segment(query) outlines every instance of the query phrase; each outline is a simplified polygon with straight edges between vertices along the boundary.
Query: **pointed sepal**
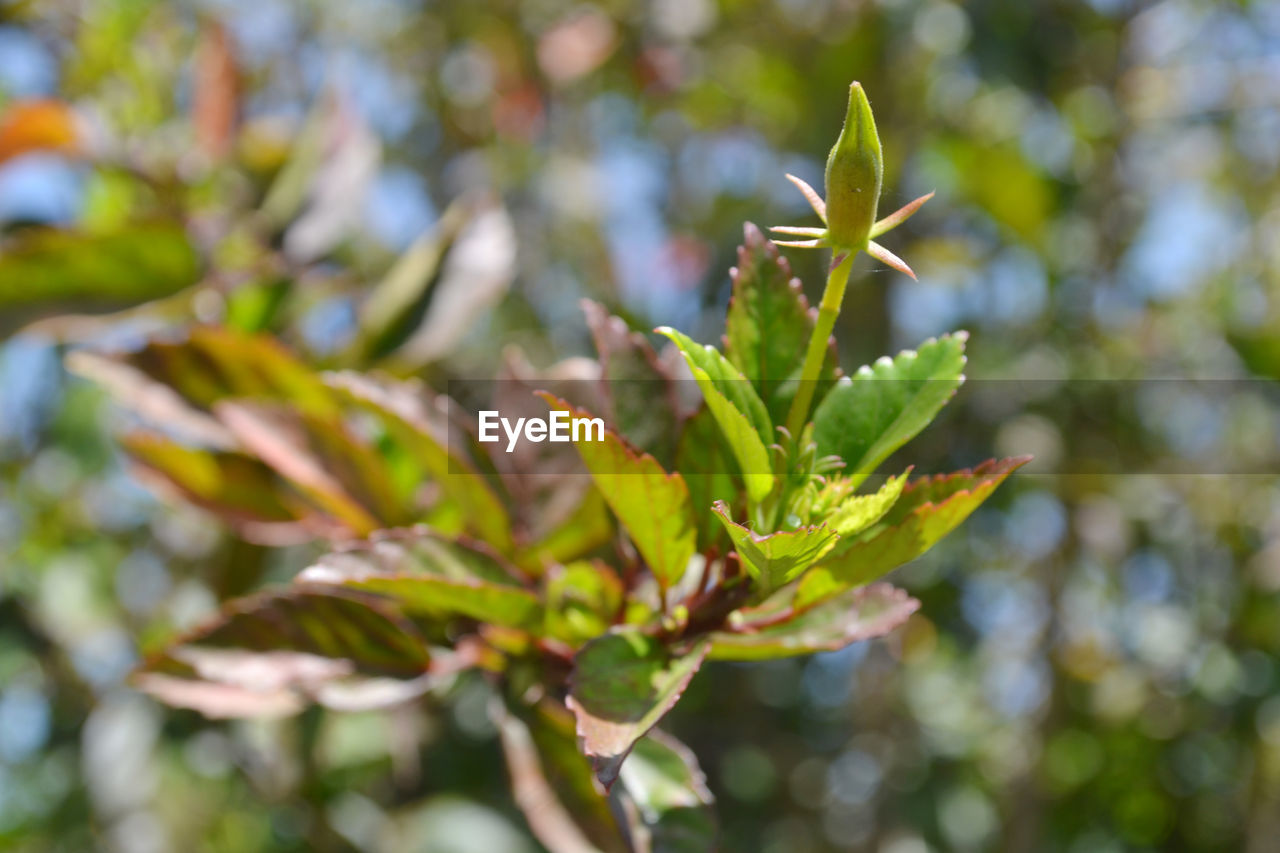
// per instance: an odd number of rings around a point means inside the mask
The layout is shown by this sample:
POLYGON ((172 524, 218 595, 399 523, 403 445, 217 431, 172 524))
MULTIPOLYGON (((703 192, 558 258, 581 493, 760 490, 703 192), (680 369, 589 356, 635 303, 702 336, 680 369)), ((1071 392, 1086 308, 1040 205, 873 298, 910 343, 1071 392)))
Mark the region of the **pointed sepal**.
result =
POLYGON ((788 173, 785 177, 798 188, 824 223, 827 221, 826 203, 816 190, 810 185, 799 177, 788 173))
POLYGON ((917 277, 906 262, 884 247, 872 241, 868 241, 866 250, 868 254, 885 264, 909 276, 915 281, 917 277))
POLYGON ((774 241, 776 245, 797 248, 822 248, 825 244, 823 241, 815 239, 814 240, 794 241, 774 241))
POLYGON ((873 239, 899 226, 914 214, 928 201, 934 197, 935 192, 931 192, 912 201, 885 217, 876 222, 872 228, 869 236, 873 239))
POLYGON ((826 233, 826 228, 785 226, 773 226, 769 229, 774 232, 791 235, 805 236, 817 238, 823 237, 826 233))

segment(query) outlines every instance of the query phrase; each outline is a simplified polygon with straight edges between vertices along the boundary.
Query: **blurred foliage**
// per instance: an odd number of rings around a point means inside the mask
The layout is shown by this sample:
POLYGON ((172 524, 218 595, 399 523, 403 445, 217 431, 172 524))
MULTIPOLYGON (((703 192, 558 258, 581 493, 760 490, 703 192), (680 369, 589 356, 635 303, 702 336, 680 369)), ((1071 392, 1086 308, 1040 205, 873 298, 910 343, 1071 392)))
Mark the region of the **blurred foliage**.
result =
MULTIPOLYGON (((1041 471, 1013 479, 962 531, 894 578, 924 603, 894 642, 804 660, 709 665, 674 714, 671 730, 693 745, 717 794, 725 851, 1269 849, 1280 832, 1280 432, 1265 386, 1244 384, 1229 406, 1180 383, 1152 383, 1131 417, 1101 415, 1050 393, 1083 380, 1277 377, 1280 104, 1274 102, 1280 19, 1269 2, 627 0, 607 3, 13 2, 0 8, 0 847, 13 850, 534 850, 503 778, 501 751, 518 749, 519 728, 491 724, 482 685, 459 682, 453 713, 435 715, 312 711, 283 723, 211 723, 192 713, 163 712, 122 682, 142 654, 215 610, 219 600, 288 578, 315 554, 303 543, 276 549, 248 543, 184 502, 158 501, 138 487, 113 436, 131 427, 96 386, 65 373, 60 356, 70 348, 136 347, 157 332, 192 321, 271 331, 323 368, 378 360, 434 383, 490 377, 496 341, 541 366, 590 349, 577 301, 588 295, 642 328, 670 322, 699 340, 714 340, 743 221, 810 224, 784 170, 817 184, 848 79, 862 80, 875 108, 887 159, 886 210, 935 188, 939 197, 894 235, 922 281, 855 269, 839 337, 847 366, 963 326, 973 402, 921 439, 953 467, 995 454, 1035 453, 1041 471), (425 233, 447 234, 453 202, 508 211, 488 221, 504 252, 460 252, 453 282, 474 280, 479 268, 493 285, 470 300, 466 285, 451 286, 448 253, 394 273, 401 254, 425 233), (84 266, 75 251, 49 253, 50 244, 118 245, 113 266, 84 266), (457 334, 444 349, 402 338, 408 316, 457 334), (379 292, 386 325, 362 330, 353 318, 379 292), (1189 461, 1202 476, 1159 476, 1189 461)), ((815 252, 794 257, 796 271, 815 297, 824 261, 815 252)), ((268 523, 297 524, 257 489, 268 523)))

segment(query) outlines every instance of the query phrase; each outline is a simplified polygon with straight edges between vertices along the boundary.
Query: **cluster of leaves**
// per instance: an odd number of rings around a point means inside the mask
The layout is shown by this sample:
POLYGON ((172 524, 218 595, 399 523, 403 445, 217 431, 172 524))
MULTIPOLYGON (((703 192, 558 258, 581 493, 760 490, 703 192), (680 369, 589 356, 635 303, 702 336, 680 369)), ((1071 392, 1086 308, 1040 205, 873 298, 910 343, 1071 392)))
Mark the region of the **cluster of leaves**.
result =
MULTIPOLYGON (((603 441, 490 456, 455 403, 415 382, 314 366, 275 337, 313 263, 337 251, 350 215, 341 190, 376 163, 378 145, 338 101, 322 103, 252 206, 198 229, 156 223, 133 187, 119 212, 81 230, 21 229, 10 238, 0 272, 0 301, 21 308, 22 321, 66 309, 105 311, 140 304, 154 318, 169 298, 185 309, 216 293, 221 324, 198 325, 122 354, 77 350, 69 365, 108 387, 139 421, 121 440, 139 476, 161 493, 211 511, 246 540, 271 547, 319 541, 333 548, 286 586, 228 602, 215 619, 155 652, 136 674, 136 684, 162 701, 221 717, 292 714, 312 701, 339 710, 377 709, 444 694, 462 673, 476 672, 495 686, 493 714, 507 755, 516 798, 540 839, 554 850, 708 849, 716 832, 709 795, 691 751, 655 729, 706 660, 760 660, 831 650, 890 632, 920 605, 879 578, 922 553, 966 517, 1018 464, 1017 459, 913 483, 905 472, 859 492, 883 461, 928 424, 962 381, 964 334, 951 335, 841 378, 832 346, 821 323, 775 247, 749 225, 736 269, 723 353, 667 327, 664 353, 594 302, 584 306, 600 354, 585 384, 510 363, 493 404, 505 414, 601 413, 611 425, 603 441), (817 378, 807 378, 807 349, 819 355, 817 378)), ((327 358, 329 368, 383 365, 400 375, 416 372, 448 350, 475 311, 505 290, 511 276, 503 212, 490 203, 467 200, 450 208, 359 303, 356 334, 327 358)), ((0 131, 0 157, 36 150, 79 151, 74 115, 56 102, 10 110, 0 131)), ((199 136, 210 158, 226 157, 227 139, 211 106, 199 136)), ((98 153, 93 159, 105 185, 133 186, 131 166, 98 153)), ((202 75, 204 102, 230 96, 219 74, 202 75)))
MULTIPOLYGON (((724 166, 743 145, 818 182, 822 165, 794 155, 821 150, 840 107, 832 97, 855 66, 875 98, 886 149, 912 154, 885 164, 886 196, 899 202, 936 185, 948 210, 945 229, 917 229, 894 244, 935 288, 877 275, 887 285, 850 289, 843 351, 867 362, 893 339, 912 341, 961 325, 980 336, 983 376, 1280 375, 1280 301, 1265 253, 1280 176, 1250 110, 1236 111, 1254 64, 1227 61, 1224 73, 1244 88, 1177 86, 1213 58, 1233 60, 1241 40, 1270 38, 1266 4, 1166 4, 1155 17, 1139 4, 718 4, 705 32, 691 36, 680 4, 658 4, 683 26, 662 27, 637 4, 542 5, 526 16, 501 3, 425 4, 351 25, 350 5, 324 1, 289 7, 295 26, 260 28, 262 4, 237 4, 224 17, 256 47, 240 85, 253 105, 242 135, 197 120, 253 165, 252 195, 276 168, 267 149, 286 150, 280 130, 308 109, 316 67, 317 45, 356 54, 380 84, 371 104, 413 125, 384 140, 387 164, 439 194, 480 158, 501 181, 522 239, 521 294, 494 313, 495 328, 519 327, 533 351, 565 347, 564 289, 598 298, 632 319, 678 298, 683 317, 715 303, 731 232, 746 215, 791 222, 775 181, 724 166), (607 182, 612 203, 584 211, 581 196, 546 191, 547 163, 604 171, 620 151, 666 158, 660 181, 607 182), (1170 206, 1238 224, 1239 251, 1201 264, 1171 260, 1190 245, 1170 206), (451 99, 444 62, 478 56, 497 61, 498 83, 485 99, 451 99), (677 298, 650 269, 685 260, 677 298), (1152 25, 1204 36, 1153 46, 1152 25), (588 62, 564 44, 575 33, 597 38, 588 62), (1115 169, 1118 154, 1136 151, 1141 169, 1115 169), (1208 156, 1185 157, 1186 128, 1208 156), (613 254, 620 230, 636 251, 613 254)), ((890 846, 971 847, 1044 837, 1046 846, 1213 849, 1276 836, 1276 665, 1279 649, 1273 478, 1035 477, 1005 488, 982 536, 957 537, 909 576, 921 602, 893 677, 874 677, 887 654, 778 662, 770 667, 709 667, 673 722, 717 783, 726 848, 776 850, 890 846), (870 744, 881 772, 875 792, 853 806, 838 788, 847 761, 870 744), (769 759, 743 774, 743 754, 769 759)), ((83 510, 79 494, 131 495, 99 440, 98 395, 82 384, 41 381, 39 404, 16 403, 9 381, 0 438, 5 474, 5 535, 1 701, 42 694, 56 724, 44 746, 23 762, 6 747, 0 837, 24 850, 92 848, 121 814, 93 800, 95 738, 120 742, 115 729, 86 726, 103 697, 86 686, 74 637, 99 646, 103 617, 134 637, 163 632, 191 587, 243 591, 261 558, 276 566, 299 555, 237 544, 198 557, 175 554, 161 524, 197 516, 162 503, 134 503, 126 532, 83 510), (95 593, 70 597, 48 577, 71 556, 95 593), (160 578, 125 571, 132 548, 165 563, 160 578), (85 461, 70 488, 44 464, 70 455, 85 461), (13 676, 15 658, 42 675, 13 676)), ((29 219, 6 221, 0 261, 21 260, 1 287, 0 334, 25 312, 15 304, 59 293, 22 269, 55 271, 72 310, 132 303, 111 293, 149 283, 191 284, 190 247, 204 251, 209 225, 253 222, 223 188, 246 188, 202 168, 186 130, 193 82, 191 27, 206 23, 169 3, 10 3, 1 14, 14 57, 38 40, 58 75, 7 75, 2 100, 40 76, 126 149, 142 180, 127 185, 123 167, 84 173, 85 211, 60 254, 45 253, 29 219), (150 237, 121 264, 115 227, 100 205, 124 186, 150 237)), ((141 812, 183 849, 331 849, 316 840, 338 796, 369 796, 384 812, 380 833, 457 794, 495 806, 488 764, 468 763, 473 783, 449 775, 465 738, 448 738, 446 713, 421 758, 433 767, 416 785, 392 783, 380 758, 362 757, 363 780, 309 764, 283 792, 260 796, 268 762, 211 780, 188 759, 209 734, 235 741, 264 728, 202 724, 186 715, 168 721, 148 760, 166 780, 141 812), (288 845, 297 814, 311 815, 307 838, 288 845), (256 826, 256 836, 217 834, 222 825, 256 826)), ((1086 405, 1031 404, 1063 469, 1106 453, 1130 471, 1149 462, 1179 471, 1189 415, 1205 431, 1205 404, 1156 409, 1135 394, 1133 418, 1107 419, 1086 405)), ((999 383, 911 445, 911 461, 962 454, 1025 429, 1013 383, 999 383)), ((270 746, 286 755, 324 752, 295 734, 313 725, 352 726, 367 718, 313 714, 271 728, 270 746)), ((382 249, 369 234, 324 259, 329 270, 365 282, 382 249)), ((1220 425, 1251 471, 1274 470, 1267 420, 1248 431, 1220 425)), ((239 328, 281 289, 264 279, 227 298, 239 328)), ((15 119, 0 134, 0 160, 41 138, 37 125, 15 119)), ((793 258, 806 282, 823 272, 825 252, 793 258)), ((58 150, 67 134, 52 111, 42 148, 58 150)), ((293 298, 330 286, 308 268, 293 298)), ((0 353, 13 380, 26 337, 0 353)), ((39 744, 38 724, 0 739, 39 744)), ((316 359, 298 335, 276 329, 310 363, 316 359)), ((417 845, 445 846, 420 830, 417 845)))
POLYGON ((535 833, 553 850, 707 849, 715 832, 710 798, 690 751, 654 729, 706 660, 760 660, 831 650, 887 633, 907 619, 919 603, 879 578, 921 554, 973 511, 1022 460, 992 462, 950 475, 909 480, 909 470, 861 490, 882 462, 929 423, 962 382, 964 333, 948 335, 841 378, 831 346, 806 428, 794 438, 778 427, 793 400, 814 315, 778 249, 749 224, 736 268, 723 352, 663 327, 673 345, 659 355, 647 339, 594 303, 584 305, 600 359, 568 382, 563 371, 508 365, 494 403, 504 414, 562 411, 606 415, 604 441, 534 445, 490 456, 455 403, 415 382, 348 371, 316 371, 271 336, 206 325, 124 354, 76 353, 72 366, 106 384, 142 421, 122 442, 147 483, 224 518, 242 537, 268 545, 324 540, 334 547, 288 585, 228 603, 217 618, 155 653, 136 675, 139 686, 168 703, 219 717, 294 713, 312 701, 337 709, 372 709, 442 694, 463 671, 478 671, 496 687, 494 709, 517 795, 535 833))

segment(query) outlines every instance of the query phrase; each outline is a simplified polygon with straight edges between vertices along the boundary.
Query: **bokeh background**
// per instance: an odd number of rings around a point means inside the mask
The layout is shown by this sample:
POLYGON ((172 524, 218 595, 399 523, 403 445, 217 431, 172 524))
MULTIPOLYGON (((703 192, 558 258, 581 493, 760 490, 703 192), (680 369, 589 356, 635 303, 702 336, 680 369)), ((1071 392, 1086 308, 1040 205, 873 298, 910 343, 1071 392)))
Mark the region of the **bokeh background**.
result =
MULTIPOLYGON (((1200 0, 636 0, 298 1, 9 0, 0 4, 0 775, 0 849, 19 851, 413 851, 491 853, 538 851, 512 803, 482 695, 462 689, 453 710, 350 715, 313 711, 287 721, 219 723, 161 708, 124 683, 142 652, 246 589, 290 574, 311 552, 246 545, 197 509, 157 498, 134 479, 112 439, 122 415, 98 388, 65 372, 61 357, 75 345, 122 343, 185 321, 285 311, 279 333, 316 364, 334 363, 353 333, 355 301, 460 196, 490 192, 508 211, 516 270, 458 338, 411 367, 432 381, 491 377, 506 346, 538 365, 590 351, 578 299, 598 299, 642 329, 670 323, 708 341, 719 335, 741 222, 813 224, 784 171, 818 184, 852 78, 869 91, 886 151, 886 209, 935 188, 939 196, 887 242, 919 272, 919 283, 863 262, 840 324, 845 370, 945 330, 970 329, 970 379, 1033 381, 988 387, 921 440, 955 467, 1003 452, 1035 452, 1039 460, 938 548, 896 576, 925 606, 894 638, 811 659, 707 668, 669 724, 698 754, 719 800, 724 850, 775 853, 975 851, 1274 850, 1280 845, 1280 424, 1269 388, 1280 367, 1280 3, 1200 0), (1059 403, 1074 381, 1238 379, 1226 397, 1178 380, 1137 385, 1127 412, 1059 403), (30 233, 50 224, 67 240, 32 254, 30 233)), ((795 268, 815 296, 824 258, 793 252, 795 268)))

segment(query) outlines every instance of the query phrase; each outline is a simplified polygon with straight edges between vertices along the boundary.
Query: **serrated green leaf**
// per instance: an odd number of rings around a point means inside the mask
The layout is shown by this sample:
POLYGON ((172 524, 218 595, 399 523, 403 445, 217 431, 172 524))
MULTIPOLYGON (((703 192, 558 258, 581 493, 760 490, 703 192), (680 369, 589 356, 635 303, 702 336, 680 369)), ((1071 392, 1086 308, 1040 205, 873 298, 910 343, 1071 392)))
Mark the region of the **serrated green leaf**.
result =
POLYGON ((814 436, 820 455, 836 455, 846 462, 845 474, 859 483, 886 458, 927 426, 950 398, 963 380, 965 332, 928 340, 917 351, 905 351, 892 360, 885 358, 868 367, 863 367, 850 379, 841 379, 819 404, 814 416, 814 436))
POLYGON ((343 549, 326 555, 299 575, 300 581, 368 592, 391 598, 403 612, 439 619, 462 616, 501 626, 541 632, 545 613, 537 596, 519 583, 516 570, 481 542, 450 541, 423 528, 382 531, 374 538, 349 544, 343 549))
POLYGON ((750 499, 758 502, 767 497, 774 485, 771 457, 768 448, 773 442, 773 429, 767 410, 751 385, 739 371, 713 347, 701 345, 670 327, 661 327, 656 330, 671 339, 681 351, 703 394, 706 402, 739 464, 750 499))
POLYGON ((302 584, 233 601, 210 623, 176 640, 163 654, 150 658, 133 676, 139 688, 168 704, 198 710, 210 717, 228 717, 291 714, 300 710, 307 698, 342 707, 375 707, 387 700, 401 701, 422 691, 431 658, 420 634, 392 607, 373 596, 334 588, 302 584))
POLYGON ((844 540, 857 534, 878 521, 895 505, 907 483, 907 473, 890 477, 875 493, 848 497, 822 520, 828 527, 844 540))
POLYGON ((377 414, 389 433, 440 487, 444 494, 458 503, 464 528, 506 554, 513 549, 511 518, 504 504, 485 479, 463 455, 453 451, 443 433, 443 427, 433 422, 425 398, 425 390, 408 384, 374 380, 352 371, 325 375, 325 383, 343 398, 377 414))
POLYGON ((357 435, 339 416, 309 412, 286 404, 228 399, 216 404, 216 415, 244 448, 275 470, 310 500, 360 537, 379 529, 404 525, 416 520, 407 495, 402 494, 392 480, 385 461, 377 449, 357 435))
POLYGON ((429 576, 460 582, 480 581, 503 586, 520 586, 521 578, 519 571, 485 544, 460 538, 450 539, 422 526, 411 528, 379 531, 374 537, 349 543, 323 556, 299 575, 303 580, 337 584, 379 575, 386 576, 400 575, 429 576))
MULTIPOLYGON (((731 272, 733 287, 726 323, 725 355, 756 388, 773 423, 784 423, 800 375, 806 350, 815 322, 814 316, 798 279, 794 278, 786 258, 781 256, 776 245, 764 237, 755 225, 746 222, 743 246, 738 247, 738 264, 731 272)), ((832 345, 823 364, 815 397, 820 400, 837 374, 835 351, 832 345)))
POLYGON ((83 350, 68 353, 67 368, 104 386, 119 403, 145 420, 192 442, 220 449, 236 449, 239 441, 212 411, 221 402, 247 399, 284 405, 301 416, 333 419, 341 416, 335 398, 311 369, 271 336, 247 334, 216 326, 196 326, 181 341, 154 340, 133 352, 104 354, 83 350))
MULTIPOLYGON (((613 431, 605 428, 603 441, 578 441, 576 446, 599 491, 634 543, 664 591, 679 581, 695 551, 696 535, 688 488, 679 473, 667 473, 651 455, 638 453, 613 431)), ((542 395, 553 408, 568 412, 574 418, 590 418, 587 413, 552 395, 542 395)))
MULTIPOLYGON (((410 524, 422 517, 417 495, 422 476, 401 476, 408 458, 378 444, 348 419, 336 391, 327 387, 315 372, 270 336, 245 334, 220 327, 194 327, 181 341, 152 341, 138 351, 110 356, 80 351, 67 359, 70 367, 105 385, 123 403, 145 419, 173 429, 196 443, 257 458, 286 482, 295 514, 328 517, 327 529, 313 528, 314 534, 363 536, 381 528, 410 524)), ((493 536, 501 545, 501 504, 476 503, 477 528, 497 530, 493 536)), ((448 460, 437 460, 437 468, 448 469, 448 460)))
POLYGON ((811 526, 792 531, 780 531, 768 534, 758 534, 731 519, 728 506, 723 502, 717 502, 714 509, 731 538, 742 563, 764 593, 776 589, 799 576, 822 556, 839 537, 826 525, 811 526))
POLYGON ((754 629, 749 622, 734 632, 717 632, 711 635, 712 643, 710 658, 718 660, 763 660, 837 650, 853 643, 887 634, 902 623, 919 608, 919 602, 901 590, 882 583, 847 591, 789 620, 754 629))
POLYGON ((705 393, 708 388, 713 388, 740 413, 746 418, 763 443, 773 443, 773 429, 767 410, 746 377, 714 347, 700 344, 677 330, 666 326, 657 328, 658 333, 667 337, 678 347, 705 393))
POLYGON ((155 380, 122 357, 105 355, 86 350, 71 350, 63 360, 69 371, 103 387, 118 404, 132 412, 142 422, 162 428, 166 434, 210 448, 230 451, 238 446, 235 438, 209 411, 193 404, 175 389, 155 380))
POLYGON ((454 615, 464 616, 494 625, 536 631, 542 630, 543 608, 533 592, 518 587, 473 580, 457 580, 428 575, 408 574, 403 575, 373 575, 343 582, 342 587, 379 594, 396 602, 405 612, 439 618, 454 615))
POLYGON ((247 334, 218 326, 198 326, 190 329, 185 339, 178 341, 152 340, 142 350, 114 357, 119 361, 141 372, 155 382, 173 389, 193 407, 207 411, 222 400, 248 398, 286 402, 295 408, 318 414, 338 411, 333 396, 315 372, 274 337, 261 334, 247 334))
POLYGON ((241 453, 190 448, 176 443, 157 433, 137 430, 122 437, 121 444, 135 462, 154 474, 162 477, 188 500, 219 516, 250 521, 274 523, 295 521, 297 517, 290 509, 281 490, 283 482, 270 468, 254 458, 241 453))
POLYGON ((878 523, 855 539, 842 541, 831 557, 809 572, 797 587, 793 607, 804 610, 847 590, 874 581, 893 569, 921 555, 969 516, 1014 470, 1029 461, 1029 457, 1016 457, 998 461, 991 460, 973 469, 935 477, 923 478, 907 485, 898 501, 878 523))
POLYGON ((658 640, 635 629, 628 629, 600 637, 584 646, 575 656, 568 702, 577 719, 577 730, 583 750, 591 761, 598 779, 608 789, 616 780, 622 763, 634 746, 676 703, 705 658, 710 644, 701 639, 682 652, 674 653, 658 640))
POLYGON ((650 853, 702 853, 716 848, 717 822, 713 807, 714 798, 691 750, 674 738, 656 729, 638 742, 621 769, 620 780, 629 809, 625 810, 631 821, 632 835, 646 839, 650 853))

